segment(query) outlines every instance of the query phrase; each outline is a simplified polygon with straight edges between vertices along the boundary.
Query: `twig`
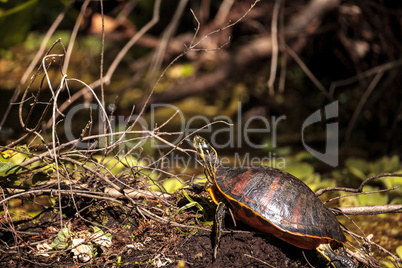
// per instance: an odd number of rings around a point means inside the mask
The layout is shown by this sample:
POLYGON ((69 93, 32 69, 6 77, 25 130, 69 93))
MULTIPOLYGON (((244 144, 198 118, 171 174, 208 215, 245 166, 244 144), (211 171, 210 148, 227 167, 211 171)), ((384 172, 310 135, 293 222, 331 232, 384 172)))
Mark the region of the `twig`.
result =
POLYGON ((175 32, 178 26, 180 18, 182 17, 185 7, 187 6, 188 0, 180 0, 178 4, 175 12, 170 22, 167 26, 162 35, 160 43, 154 54, 148 73, 148 80, 152 82, 160 67, 162 63, 163 57, 165 53, 168 46, 169 41, 175 32))
MULTIPOLYGON (((121 190, 121 187, 118 186, 107 178, 107 177, 103 175, 97 171, 88 166, 84 164, 83 164, 77 160, 68 157, 62 156, 64 157, 60 157, 60 159, 66 160, 77 165, 82 167, 89 171, 98 176, 98 178, 102 179, 115 189, 117 190, 121 190)), ((113 175, 110 171, 108 172, 112 175, 113 175)))
POLYGON ((13 104, 17 99, 20 92, 22 86, 26 81, 38 62, 40 61, 48 43, 51 37, 63 19, 66 13, 75 1, 76 0, 71 0, 70 2, 64 9, 57 17, 47 32, 42 41, 40 47, 35 56, 26 70, 23 75, 16 89, 15 90, 13 95, 9 102, 9 104, 0 124, 0 130, 1 130, 7 118, 13 104))
MULTIPOLYGON (((39 127, 41 123, 44 118, 44 116, 50 107, 50 106, 52 102, 50 100, 46 107, 44 112, 42 116, 36 125, 32 130, 27 127, 27 123, 28 122, 24 122, 23 115, 23 105, 25 101, 27 94, 36 78, 38 77, 41 69, 46 69, 47 67, 45 66, 43 60, 36 72, 31 78, 31 80, 24 92, 19 106, 19 117, 20 123, 24 130, 28 131, 26 132, 31 132, 36 131, 39 127)), ((54 42, 48 50, 45 55, 45 57, 49 55, 52 50, 56 45, 56 44, 60 43, 60 38, 54 42)), ((29 120, 30 114, 32 114, 33 110, 34 109, 36 100, 34 100, 34 104, 31 108, 29 113, 27 117, 27 121, 29 120)), ((29 134, 28 134, 22 138, 18 139, 19 140, 14 142, 9 146, 13 146, 13 144, 16 144, 26 138, 29 134)))
POLYGON ((341 187, 329 187, 322 189, 318 190, 315 192, 316 196, 319 196, 328 191, 342 191, 358 193, 362 192, 363 188, 366 184, 372 180, 383 177, 402 177, 402 174, 397 174, 387 173, 383 173, 385 174, 381 174, 375 175, 365 179, 361 184, 358 189, 341 187))
POLYGON ((63 73, 67 73, 67 69, 69 65, 71 55, 74 45, 79 28, 81 26, 83 17, 87 8, 87 7, 90 2, 90 0, 85 0, 81 7, 81 9, 78 17, 75 23, 73 30, 71 34, 70 39, 65 57, 65 59, 62 70, 63 73))
POLYGON ((270 95, 273 96, 275 92, 274 91, 274 84, 276 77, 277 68, 278 56, 278 23, 279 11, 281 6, 282 0, 276 0, 274 6, 271 24, 271 34, 272 50, 271 63, 269 81, 268 79, 267 86, 268 86, 270 95))
POLYGON ((31 194, 39 195, 47 193, 48 194, 55 195, 53 194, 60 195, 70 195, 72 194, 90 198, 106 200, 114 202, 119 204, 123 204, 123 202, 118 200, 117 199, 112 197, 108 197, 105 193, 98 192, 94 192, 78 190, 68 190, 46 189, 36 189, 34 190, 30 190, 15 194, 11 196, 7 197, 0 201, 0 205, 10 200, 28 195, 33 195, 31 194))
POLYGON ((132 46, 147 32, 157 23, 159 22, 159 17, 161 0, 156 0, 154 6, 153 15, 152 19, 137 32, 121 50, 112 63, 109 68, 104 78, 105 78, 105 84, 109 84, 112 77, 117 67, 120 63, 123 58, 127 53, 132 46))
POLYGON ((229 13, 229 12, 235 1, 233 0, 225 0, 223 1, 222 1, 218 9, 212 23, 214 25, 219 25, 223 24, 229 13))
MULTIPOLYGON (((52 139, 53 147, 52 145, 53 153, 53 159, 54 159, 57 178, 58 190, 62 189, 61 188, 60 186, 61 180, 60 176, 58 158, 56 148, 56 134, 57 136, 56 128, 55 115, 57 108, 57 102, 59 93, 62 91, 66 75, 65 77, 64 75, 60 85, 60 86, 56 94, 57 95, 53 95, 53 115, 52 117, 54 121, 53 120, 52 129, 52 139)), ((62 201, 61 195, 59 192, 59 203, 60 223, 61 229, 63 225, 63 216, 62 205, 61 201, 62 201)), ((50 80, 49 82, 49 89, 51 89, 50 80)))
POLYGON ((354 83, 358 81, 376 74, 381 71, 384 72, 388 70, 400 67, 402 64, 402 58, 397 60, 393 61, 374 67, 363 72, 355 76, 342 80, 335 81, 330 84, 329 92, 330 96, 334 97, 333 96, 337 87, 344 86, 354 83))
MULTIPOLYGON (((371 245, 373 245, 385 253, 393 258, 399 265, 400 268, 401 261, 401 259, 396 256, 386 249, 378 244, 365 237, 360 236, 355 233, 345 230, 345 231, 353 237, 359 239, 365 243, 371 245)), ((365 258, 358 257, 356 256, 359 260, 362 260, 362 258, 365 262, 365 258)), ((352 254, 350 255, 354 255, 356 254, 352 254)), ((368 264, 369 266, 369 263, 368 264)))
POLYGON ((249 258, 251 258, 261 263, 270 267, 276 267, 274 266, 273 266, 266 262, 262 260, 248 254, 242 254, 245 256, 249 258))
POLYGON ((335 209, 332 209, 332 212, 336 215, 374 215, 390 213, 402 213, 402 205, 397 205, 390 204, 386 205, 377 205, 369 206, 343 207, 339 207, 335 209))
MULTIPOLYGON (((104 57, 105 34, 104 21, 104 19, 103 0, 100 0, 101 13, 102 25, 101 44, 100 73, 100 77, 101 97, 101 102, 103 107, 105 107, 105 103, 104 86, 103 77, 104 57)), ((107 127, 105 123, 106 122, 107 114, 103 114, 102 116, 103 122, 103 132, 107 134, 107 127)), ((106 138, 105 137, 104 142, 107 147, 108 144, 108 139, 106 138)), ((111 128, 110 131, 114 131, 111 128)))
MULTIPOLYGON (((156 0, 154 6, 153 15, 152 19, 137 32, 126 44, 120 51, 110 66, 104 77, 104 82, 107 86, 109 84, 116 69, 119 64, 124 57, 132 46, 147 32, 157 23, 159 22, 159 17, 161 0, 156 0)), ((63 111, 69 107, 73 103, 83 95, 87 90, 87 88, 94 88, 99 87, 102 81, 98 80, 82 88, 77 92, 71 96, 69 102, 64 102, 60 107, 60 111, 63 111)), ((49 127, 50 122, 46 123, 49 127)))

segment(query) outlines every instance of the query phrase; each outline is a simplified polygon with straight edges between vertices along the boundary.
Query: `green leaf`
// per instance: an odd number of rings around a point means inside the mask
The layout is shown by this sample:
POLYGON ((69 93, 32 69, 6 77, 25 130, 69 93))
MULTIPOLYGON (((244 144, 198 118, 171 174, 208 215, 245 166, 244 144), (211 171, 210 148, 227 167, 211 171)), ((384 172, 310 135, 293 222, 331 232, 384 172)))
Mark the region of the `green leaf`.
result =
POLYGON ((323 188, 320 183, 321 182, 321 178, 320 174, 316 173, 314 173, 303 181, 309 186, 311 190, 315 192, 318 188, 323 188))
POLYGON ((390 256, 386 256, 388 257, 384 259, 381 261, 381 265, 382 263, 383 267, 388 268, 394 268, 396 267, 395 264, 396 263, 395 259, 390 256))
POLYGON ((395 199, 394 197, 390 203, 391 204, 402 204, 402 197, 396 197, 395 199))
POLYGON ((402 244, 400 247, 399 245, 396 249, 396 252, 400 259, 401 258, 402 260, 402 244))
POLYGON ((345 160, 345 165, 348 171, 356 177, 362 180, 363 180, 367 177, 366 175, 368 172, 368 163, 365 159, 351 157, 345 160))
POLYGON ((199 204, 196 202, 191 202, 179 208, 177 211, 179 213, 184 210, 190 209, 190 208, 194 207, 198 207, 199 204))
POLYGON ((49 246, 57 250, 62 250, 68 248, 70 244, 69 242, 71 234, 70 227, 71 226, 67 226, 67 227, 61 229, 58 234, 56 238, 54 240, 49 246))
POLYGON ((356 206, 358 205, 359 201, 357 197, 355 196, 347 196, 349 197, 344 197, 340 199, 339 200, 339 206, 343 207, 356 206))
POLYGON ((289 173, 300 179, 305 179, 313 175, 314 171, 314 169, 312 165, 308 163, 302 162, 290 162, 290 164, 287 164, 285 170, 289 173))
POLYGON ((167 193, 172 193, 179 189, 183 188, 186 185, 182 183, 176 178, 169 178, 162 183, 163 189, 165 189, 167 193))
POLYGON ((185 190, 183 190, 183 194, 189 202, 189 203, 183 206, 178 209, 178 212, 182 212, 180 211, 188 209, 192 207, 197 207, 198 210, 201 211, 203 210, 203 207, 197 202, 192 199, 185 190))
POLYGON ((355 167, 352 166, 348 168, 351 174, 352 174, 356 177, 362 180, 364 180, 366 177, 365 173, 362 172, 362 171, 355 167))
POLYGON ((396 155, 392 157, 383 157, 375 162, 370 164, 370 170, 372 174, 376 174, 387 173, 395 172, 396 170, 400 169, 400 162, 399 157, 396 155))
POLYGON ((0 162, 0 176, 2 175, 13 174, 17 172, 23 168, 24 167, 19 166, 9 162, 0 162))
POLYGON ((34 9, 37 4, 38 0, 30 0, 16 6, 5 11, 4 13, 0 14, 0 28, 2 31, 0 38, 0 48, 6 48, 20 43, 25 40, 26 37, 31 25, 31 19, 34 9))
POLYGON ((213 226, 214 222, 213 224, 213 221, 200 221, 199 224, 207 226, 213 226))
MULTIPOLYGON (((388 203, 388 195, 379 193, 374 193, 370 194, 364 194, 358 195, 359 204, 362 206, 371 205, 384 205, 388 203)), ((365 186, 367 187, 364 187, 364 192, 369 192, 378 190, 378 188, 373 187, 369 186, 365 186)))
POLYGON ((104 234, 104 233, 99 227, 95 226, 90 226, 90 229, 91 227, 94 233, 104 234))
MULTIPOLYGON (((399 191, 401 191, 402 181, 402 177, 385 177, 384 176, 383 181, 385 188, 392 188, 396 186, 400 186, 400 188, 396 190, 399 191)), ((399 171, 395 174, 402 174, 402 171, 399 171)))

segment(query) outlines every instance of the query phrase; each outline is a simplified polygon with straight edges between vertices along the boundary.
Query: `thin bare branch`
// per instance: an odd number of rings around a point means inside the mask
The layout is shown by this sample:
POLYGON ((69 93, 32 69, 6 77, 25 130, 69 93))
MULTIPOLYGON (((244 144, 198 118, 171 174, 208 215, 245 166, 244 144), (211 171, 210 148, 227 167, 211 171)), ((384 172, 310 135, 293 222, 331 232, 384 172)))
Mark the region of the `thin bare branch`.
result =
POLYGON ((30 74, 31 74, 35 67, 42 57, 42 56, 51 37, 63 19, 65 15, 75 0, 71 0, 70 2, 64 9, 57 17, 49 29, 44 37, 38 50, 34 58, 28 67, 25 71, 18 85, 15 90, 13 95, 9 102, 9 104, 0 124, 0 130, 1 130, 7 118, 12 106, 17 99, 19 94, 21 90, 22 85, 26 82, 30 74))
POLYGON ((279 13, 282 2, 282 0, 276 0, 274 6, 271 24, 271 31, 272 53, 271 60, 270 75, 267 84, 271 96, 275 95, 274 94, 274 84, 276 77, 277 68, 278 56, 278 23, 279 13))
POLYGON ((67 73, 67 69, 69 65, 70 59, 75 42, 80 25, 81 26, 84 15, 89 3, 90 3, 90 0, 85 0, 82 6, 78 17, 75 23, 73 30, 71 34, 70 39, 65 57, 65 59, 62 70, 63 73, 67 73))
POLYGON ((402 205, 394 205, 390 204, 389 205, 385 205, 363 206, 344 207, 340 207, 336 208, 331 211, 336 215, 376 215, 380 214, 397 213, 402 213, 402 205))

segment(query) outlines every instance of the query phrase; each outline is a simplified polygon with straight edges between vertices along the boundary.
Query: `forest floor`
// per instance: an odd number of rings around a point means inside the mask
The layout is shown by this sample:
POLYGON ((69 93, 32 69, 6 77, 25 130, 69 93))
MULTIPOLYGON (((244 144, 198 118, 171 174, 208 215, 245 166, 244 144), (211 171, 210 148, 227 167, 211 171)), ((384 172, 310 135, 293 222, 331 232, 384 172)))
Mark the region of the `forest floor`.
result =
MULTIPOLYGON (((213 256, 214 235, 210 224, 213 220, 215 210, 212 206, 201 214, 194 209, 188 209, 174 215, 171 223, 161 223, 143 216, 138 210, 119 205, 113 205, 107 202, 88 199, 74 200, 80 212, 76 212, 70 199, 65 198, 63 212, 70 223, 71 233, 75 233, 90 230, 90 226, 97 225, 104 231, 110 233, 112 237, 112 243, 110 247, 99 246, 97 253, 90 261, 84 263, 73 257, 70 249, 62 250, 46 256, 40 255, 36 249, 36 245, 45 241, 50 244, 56 237, 60 229, 59 214, 55 214, 53 209, 48 209, 32 220, 26 221, 14 221, 18 236, 10 232, 3 232, 0 236, 1 240, 8 244, 10 250, 2 251, 0 259, 0 267, 142 267, 326 267, 326 263, 320 259, 316 251, 301 250, 273 237, 267 234, 260 233, 239 222, 234 227, 234 222, 230 217, 226 217, 226 230, 222 237, 216 260, 213 256), (202 218, 204 225, 200 224, 202 218)), ((154 200, 143 200, 147 210, 154 212, 166 211, 167 207, 154 200)), ((184 200, 179 200, 176 204, 181 205, 184 200)))

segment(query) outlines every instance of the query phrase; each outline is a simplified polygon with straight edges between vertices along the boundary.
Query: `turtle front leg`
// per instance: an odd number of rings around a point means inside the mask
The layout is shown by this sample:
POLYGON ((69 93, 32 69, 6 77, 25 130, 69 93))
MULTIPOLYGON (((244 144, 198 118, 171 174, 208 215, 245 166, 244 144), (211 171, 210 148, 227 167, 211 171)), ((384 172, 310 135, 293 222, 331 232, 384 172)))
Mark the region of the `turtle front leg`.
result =
POLYGON ((224 226, 224 219, 226 212, 226 207, 225 203, 221 202, 219 202, 217 207, 215 217, 215 222, 216 226, 215 233, 215 240, 214 255, 214 259, 216 259, 220 241, 222 234, 222 233, 224 226))
POLYGON ((356 268, 355 264, 352 260, 345 256, 337 254, 332 250, 329 244, 320 244, 317 248, 317 250, 324 258, 328 260, 333 267, 338 268, 356 268))

